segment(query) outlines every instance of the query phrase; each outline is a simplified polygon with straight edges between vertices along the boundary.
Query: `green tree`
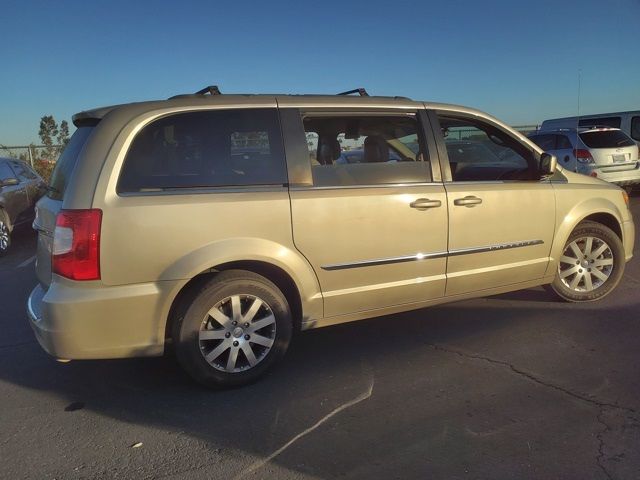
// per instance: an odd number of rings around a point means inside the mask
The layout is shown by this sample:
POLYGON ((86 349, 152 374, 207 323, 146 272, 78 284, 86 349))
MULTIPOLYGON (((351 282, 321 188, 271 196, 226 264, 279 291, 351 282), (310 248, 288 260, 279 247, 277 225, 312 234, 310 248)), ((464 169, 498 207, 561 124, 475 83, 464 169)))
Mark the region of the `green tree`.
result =
POLYGON ((40 122, 39 135, 43 145, 45 146, 45 153, 48 160, 55 160, 57 157, 57 153, 53 145, 53 141, 59 134, 59 128, 57 123, 52 115, 46 115, 41 118, 40 122))
POLYGON ((69 141, 69 126, 67 121, 63 120, 60 124, 59 131, 57 138, 58 144, 62 146, 63 147, 67 145, 69 141))

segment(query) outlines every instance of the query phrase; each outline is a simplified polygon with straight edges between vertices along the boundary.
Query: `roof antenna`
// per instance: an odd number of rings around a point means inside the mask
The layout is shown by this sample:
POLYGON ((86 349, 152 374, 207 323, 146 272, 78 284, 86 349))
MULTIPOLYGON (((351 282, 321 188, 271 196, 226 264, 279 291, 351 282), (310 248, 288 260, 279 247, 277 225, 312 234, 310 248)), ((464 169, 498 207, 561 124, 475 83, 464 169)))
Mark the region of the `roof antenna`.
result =
POLYGON ((581 77, 582 71, 579 67, 578 72, 578 76, 577 97, 577 104, 576 131, 579 127, 580 117, 580 112, 581 90, 581 77))

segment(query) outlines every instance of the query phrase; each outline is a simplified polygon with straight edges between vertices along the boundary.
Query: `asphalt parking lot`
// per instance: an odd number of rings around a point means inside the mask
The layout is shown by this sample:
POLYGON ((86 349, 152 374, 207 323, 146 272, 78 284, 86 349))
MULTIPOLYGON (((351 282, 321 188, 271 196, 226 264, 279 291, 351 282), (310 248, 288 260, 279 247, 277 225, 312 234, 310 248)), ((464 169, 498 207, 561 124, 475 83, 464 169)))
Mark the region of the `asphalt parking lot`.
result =
MULTIPOLYGON (((15 237, 16 248, 0 262, 0 478, 311 478, 582 479, 640 479, 640 260, 631 261, 619 288, 602 302, 588 305, 573 305, 557 302, 542 289, 533 289, 309 332, 299 335, 281 366, 256 385, 228 391, 207 391, 193 384, 169 358, 58 363, 41 351, 27 323, 24 304, 35 282, 33 259, 36 236, 27 230, 15 237)), ((634 214, 640 219, 640 195, 632 198, 634 214)))

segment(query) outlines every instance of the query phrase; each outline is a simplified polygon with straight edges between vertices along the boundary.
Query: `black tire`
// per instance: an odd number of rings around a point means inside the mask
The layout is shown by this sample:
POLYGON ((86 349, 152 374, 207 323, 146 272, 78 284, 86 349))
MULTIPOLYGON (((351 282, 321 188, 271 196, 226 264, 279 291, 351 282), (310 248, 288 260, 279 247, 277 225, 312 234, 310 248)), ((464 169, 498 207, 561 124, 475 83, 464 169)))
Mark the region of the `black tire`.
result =
POLYGON ((609 294, 618 284, 623 276, 625 265, 625 254, 621 239, 608 227, 599 223, 586 221, 579 224, 570 235, 563 249, 562 257, 573 242, 578 242, 589 237, 593 238, 595 242, 601 246, 604 241, 610 249, 601 255, 603 259, 595 260, 584 257, 583 261, 587 262, 588 268, 576 263, 575 267, 569 267, 569 262, 560 263, 553 283, 546 287, 561 299, 570 302, 587 302, 599 300, 609 294), (577 291, 581 288, 585 288, 586 283, 581 279, 574 289, 570 288, 569 280, 575 279, 577 275, 595 270, 588 262, 607 261, 611 260, 611 271, 606 266, 598 270, 601 276, 608 272, 608 276, 605 281, 592 275, 591 277, 602 283, 597 286, 594 282, 592 290, 577 291), (576 273, 565 277, 565 281, 561 280, 560 267, 568 270, 579 269, 576 273), (612 255, 605 258, 605 255, 612 255))
POLYGON ((2 210, 0 210, 0 257, 4 256, 10 248, 11 244, 11 234, 10 229, 5 212, 2 210))
POLYGON ((255 273, 239 270, 227 270, 219 273, 192 293, 191 300, 178 314, 173 327, 174 346, 177 359, 182 368, 199 383, 208 387, 232 387, 244 385, 254 382, 267 372, 285 354, 291 339, 293 328, 291 311, 285 296, 271 281, 255 273), (238 325, 230 325, 235 318, 232 313, 235 296, 243 319, 238 325), (247 323, 243 318, 250 315, 249 309, 257 297, 262 303, 257 312, 247 323), (227 337, 200 340, 201 330, 227 337), (209 314, 219 303, 217 310, 222 314, 225 324, 220 323, 209 314), (254 326, 259 326, 258 320, 272 322, 271 314, 276 322, 253 331, 254 326), (255 339, 274 341, 270 347, 252 342, 251 335, 255 339), (231 361, 230 357, 235 350, 233 371, 226 370, 231 361), (212 355, 224 348, 223 352, 208 361, 204 355, 212 355), (250 354, 257 363, 250 365, 250 354))

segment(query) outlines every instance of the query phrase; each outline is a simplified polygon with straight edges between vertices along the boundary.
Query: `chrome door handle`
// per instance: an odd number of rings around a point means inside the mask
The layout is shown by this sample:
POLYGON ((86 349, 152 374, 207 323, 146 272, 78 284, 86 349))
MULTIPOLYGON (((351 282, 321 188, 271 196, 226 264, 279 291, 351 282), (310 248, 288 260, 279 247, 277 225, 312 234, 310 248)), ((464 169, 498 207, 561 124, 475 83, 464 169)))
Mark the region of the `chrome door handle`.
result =
POLYGON ((432 200, 424 198, 420 198, 410 203, 410 207, 420 210, 425 210, 431 208, 436 208, 441 206, 441 200, 432 200))
POLYGON ((454 205, 459 206, 465 206, 469 208, 471 208, 478 204, 482 204, 482 199, 479 198, 474 196, 465 196, 467 197, 456 199, 454 201, 454 205))

